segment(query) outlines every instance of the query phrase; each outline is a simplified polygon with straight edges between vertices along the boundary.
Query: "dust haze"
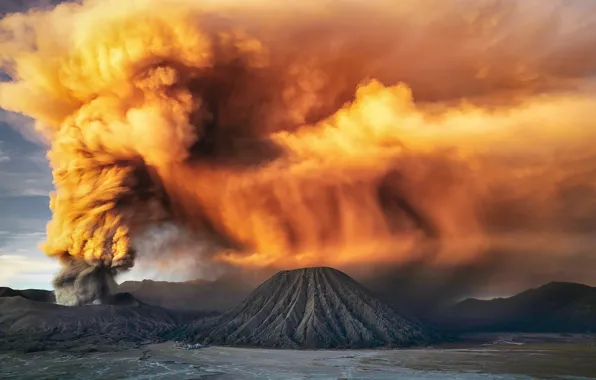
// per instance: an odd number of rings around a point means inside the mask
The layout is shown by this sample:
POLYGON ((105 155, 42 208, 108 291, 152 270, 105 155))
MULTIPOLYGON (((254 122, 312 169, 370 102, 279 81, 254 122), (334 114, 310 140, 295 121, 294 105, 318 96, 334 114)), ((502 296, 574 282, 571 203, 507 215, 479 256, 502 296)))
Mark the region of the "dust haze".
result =
POLYGON ((596 4, 587 0, 566 1, 430 0, 407 2, 306 1, 283 5, 274 1, 92 0, 8 15, 0 21, 0 55, 3 69, 12 79, 0 84, 0 107, 35 118, 37 131, 51 146, 48 154, 57 191, 51 195, 52 218, 43 252, 62 261, 64 268, 55 281, 59 303, 80 304, 103 298, 110 278, 133 267, 136 261, 166 272, 192 257, 198 271, 261 273, 290 268, 325 265, 349 271, 389 293, 423 289, 434 297, 455 296, 485 287, 507 289, 543 279, 591 282, 596 216, 596 157, 595 138, 596 4))

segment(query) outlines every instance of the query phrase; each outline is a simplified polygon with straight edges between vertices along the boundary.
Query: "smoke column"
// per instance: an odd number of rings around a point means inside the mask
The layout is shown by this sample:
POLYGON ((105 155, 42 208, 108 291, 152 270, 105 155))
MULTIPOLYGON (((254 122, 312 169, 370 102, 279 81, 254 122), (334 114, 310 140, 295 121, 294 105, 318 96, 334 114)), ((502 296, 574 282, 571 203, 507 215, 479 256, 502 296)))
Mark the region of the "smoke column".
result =
POLYGON ((596 138, 593 77, 596 66, 596 4, 587 0, 566 1, 430 0, 406 2, 310 1, 288 4, 273 1, 91 0, 9 15, 0 21, 0 59, 11 80, 0 84, 0 107, 35 118, 38 132, 48 141, 56 191, 51 197, 52 220, 48 225, 43 252, 62 261, 63 268, 54 281, 59 302, 70 306, 104 299, 113 276, 132 267, 136 256, 157 257, 161 263, 196 254, 204 261, 240 268, 283 268, 314 265, 400 267, 413 262, 435 268, 465 268, 501 254, 540 251, 543 256, 529 261, 556 260, 577 247, 593 247, 595 221, 596 138))

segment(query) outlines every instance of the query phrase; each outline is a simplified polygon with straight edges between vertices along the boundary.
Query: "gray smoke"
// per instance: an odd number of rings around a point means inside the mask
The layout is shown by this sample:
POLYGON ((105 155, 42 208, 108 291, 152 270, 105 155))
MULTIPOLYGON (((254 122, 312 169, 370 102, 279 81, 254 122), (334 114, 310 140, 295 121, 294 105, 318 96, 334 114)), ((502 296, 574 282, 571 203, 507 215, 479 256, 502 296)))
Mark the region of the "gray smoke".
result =
POLYGON ((62 269, 55 278, 53 282, 55 290, 56 303, 67 306, 77 306, 95 303, 104 303, 109 296, 111 290, 115 285, 113 269, 92 266, 81 260, 73 260, 62 265, 62 269))

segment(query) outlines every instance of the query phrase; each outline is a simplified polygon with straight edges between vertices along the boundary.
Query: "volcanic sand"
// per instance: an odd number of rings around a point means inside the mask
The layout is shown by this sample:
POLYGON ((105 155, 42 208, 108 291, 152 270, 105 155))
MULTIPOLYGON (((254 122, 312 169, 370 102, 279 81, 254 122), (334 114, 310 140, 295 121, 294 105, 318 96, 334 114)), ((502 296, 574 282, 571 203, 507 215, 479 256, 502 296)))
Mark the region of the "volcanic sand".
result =
POLYGON ((45 379, 157 379, 257 379, 261 380, 320 379, 380 379, 456 379, 473 380, 478 379, 585 378, 596 377, 596 348, 589 341, 573 340, 551 343, 539 340, 525 339, 509 336, 495 336, 490 343, 445 346, 437 348, 399 350, 319 350, 304 351, 217 347, 208 347, 196 350, 175 350, 170 343, 156 344, 118 352, 72 353, 52 351, 26 354, 6 353, 0 355, 1 370, 0 379, 38 380, 45 379))

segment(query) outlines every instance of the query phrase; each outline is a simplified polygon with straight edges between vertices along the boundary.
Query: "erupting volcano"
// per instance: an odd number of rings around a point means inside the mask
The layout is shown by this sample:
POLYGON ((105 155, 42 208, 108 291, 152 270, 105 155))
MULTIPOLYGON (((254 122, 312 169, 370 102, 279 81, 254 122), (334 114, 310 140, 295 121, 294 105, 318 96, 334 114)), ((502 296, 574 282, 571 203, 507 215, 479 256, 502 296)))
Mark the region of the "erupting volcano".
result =
MULTIPOLYGON (((415 262, 426 268, 453 269, 477 264, 498 271, 520 252, 541 252, 539 260, 549 257, 553 265, 573 254, 584 254, 595 224, 594 175, 596 168, 594 92, 589 91, 596 61, 594 3, 568 10, 559 1, 541 2, 430 0, 410 2, 383 0, 368 2, 306 0, 294 5, 275 1, 113 0, 84 0, 50 9, 11 14, 0 21, 0 60, 11 81, 0 83, 0 107, 35 118, 37 132, 47 140, 55 187, 50 206, 53 212, 43 250, 64 264, 54 281, 57 302, 74 306, 104 299, 115 275, 132 267, 136 258, 165 269, 188 255, 209 267, 253 269, 326 265, 337 267, 395 268, 415 262)), ((525 256, 513 266, 521 269, 538 256, 525 256)))

